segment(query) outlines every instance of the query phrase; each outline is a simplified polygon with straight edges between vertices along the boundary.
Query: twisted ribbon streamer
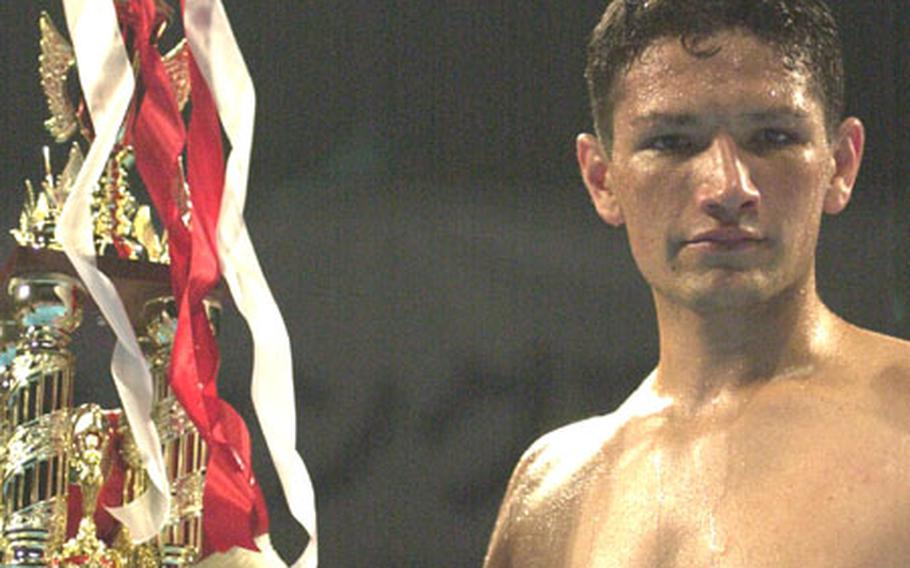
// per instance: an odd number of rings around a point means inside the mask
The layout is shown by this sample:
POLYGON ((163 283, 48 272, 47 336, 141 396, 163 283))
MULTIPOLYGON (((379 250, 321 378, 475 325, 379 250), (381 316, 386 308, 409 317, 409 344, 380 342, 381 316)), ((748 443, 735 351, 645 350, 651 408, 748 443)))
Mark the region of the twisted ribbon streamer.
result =
POLYGON ((227 163, 217 229, 217 246, 222 272, 237 306, 250 328, 254 345, 254 361, 251 391, 254 406, 292 515, 308 531, 310 539, 306 549, 292 566, 310 568, 317 566, 317 532, 314 493, 311 478, 296 448, 296 415, 290 342, 284 322, 262 272, 242 215, 246 195, 255 111, 255 93, 251 79, 220 0, 183 0, 184 29, 199 70, 211 89, 223 127, 232 147, 227 163))
POLYGON ((127 128, 127 136, 134 145, 138 170, 168 231, 172 287, 178 306, 178 322, 171 357, 169 380, 176 396, 208 445, 208 458, 203 498, 204 555, 238 546, 256 549, 254 538, 268 530, 268 516, 264 500, 253 476, 249 435, 240 415, 218 396, 216 385, 219 360, 218 349, 207 318, 203 302, 220 279, 215 234, 224 182, 223 155, 218 117, 208 88, 190 56, 192 115, 187 133, 154 37, 159 21, 157 2, 153 0, 133 0, 120 6, 121 21, 128 33, 127 39, 139 55, 141 86, 136 115, 127 128), (191 211, 186 224, 176 196, 185 191, 177 160, 185 145, 187 149, 191 211))
POLYGON ((95 131, 95 138, 72 187, 59 218, 55 236, 117 338, 111 363, 111 373, 140 454, 149 474, 151 486, 147 492, 128 505, 109 509, 110 513, 128 528, 133 539, 139 543, 156 536, 168 518, 170 493, 161 452, 160 442, 151 416, 152 382, 150 373, 123 305, 111 281, 97 268, 90 208, 92 189, 97 183, 116 141, 135 88, 135 82, 118 25, 116 12, 110 0, 63 0, 66 17, 78 63, 79 78, 95 131))
MULTIPOLYGON (((253 402, 292 513, 310 534, 309 545, 293 566, 316 567, 317 560, 315 502, 311 479, 296 449, 296 422, 289 337, 261 270, 242 217, 252 139, 255 98, 252 84, 220 0, 184 0, 183 12, 186 34, 198 65, 191 63, 194 108, 187 148, 193 206, 192 231, 187 232, 180 222, 172 185, 166 188, 185 137, 158 59, 149 42, 155 0, 133 0, 139 19, 129 28, 140 56, 143 98, 130 133, 137 146, 137 164, 171 236, 172 282, 181 307, 171 376, 174 389, 212 446, 206 493, 207 542, 218 550, 237 545, 253 547, 252 538, 268 530, 264 504, 249 463, 249 439, 242 421, 233 409, 218 398, 214 378, 217 368, 217 352, 201 302, 217 280, 219 264, 238 307, 250 326, 254 341, 253 402), (233 148, 224 173, 217 116, 221 119, 233 148), (213 88, 214 102, 205 87, 205 81, 213 88), (190 346, 177 351, 177 343, 190 346)), ((156 535, 167 518, 169 503, 159 441, 150 418, 151 378, 122 305, 110 281, 95 267, 90 220, 90 197, 116 139, 135 86, 111 0, 64 0, 70 32, 80 65, 80 78, 97 135, 61 216, 58 238, 118 338, 112 362, 112 374, 154 487, 130 506, 110 510, 139 542, 156 535)))

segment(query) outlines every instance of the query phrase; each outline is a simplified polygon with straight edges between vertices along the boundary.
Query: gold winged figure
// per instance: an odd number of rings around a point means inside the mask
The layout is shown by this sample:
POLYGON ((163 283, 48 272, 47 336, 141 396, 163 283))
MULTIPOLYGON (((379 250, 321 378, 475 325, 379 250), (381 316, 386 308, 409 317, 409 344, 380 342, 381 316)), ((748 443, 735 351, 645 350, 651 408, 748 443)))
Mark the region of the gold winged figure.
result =
MULTIPOLYGON (((74 105, 70 98, 67 85, 69 73, 76 63, 74 50, 69 42, 57 28, 47 12, 42 12, 39 19, 40 41, 39 71, 41 83, 47 102, 50 116, 45 122, 45 126, 57 143, 63 143, 72 138, 79 128, 79 118, 74 105)), ((189 48, 184 38, 162 58, 178 105, 182 111, 188 100, 190 91, 189 62, 189 48)))
POLYGON ((57 29, 46 12, 42 12, 39 19, 40 41, 39 69, 41 85, 46 97, 50 116, 45 122, 45 126, 57 143, 67 142, 78 130, 78 121, 76 113, 67 93, 67 75, 76 62, 73 48, 57 29))

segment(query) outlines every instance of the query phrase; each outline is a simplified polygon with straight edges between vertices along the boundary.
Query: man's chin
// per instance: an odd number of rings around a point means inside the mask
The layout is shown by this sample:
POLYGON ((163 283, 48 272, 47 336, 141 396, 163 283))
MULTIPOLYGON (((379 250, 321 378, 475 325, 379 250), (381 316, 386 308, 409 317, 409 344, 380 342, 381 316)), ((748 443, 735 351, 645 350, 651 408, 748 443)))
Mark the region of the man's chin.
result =
POLYGON ((775 296, 776 290, 771 281, 764 274, 757 274, 753 271, 745 271, 720 274, 702 274, 692 279, 677 291, 666 294, 693 311, 702 312, 719 311, 745 308, 767 302, 775 296))

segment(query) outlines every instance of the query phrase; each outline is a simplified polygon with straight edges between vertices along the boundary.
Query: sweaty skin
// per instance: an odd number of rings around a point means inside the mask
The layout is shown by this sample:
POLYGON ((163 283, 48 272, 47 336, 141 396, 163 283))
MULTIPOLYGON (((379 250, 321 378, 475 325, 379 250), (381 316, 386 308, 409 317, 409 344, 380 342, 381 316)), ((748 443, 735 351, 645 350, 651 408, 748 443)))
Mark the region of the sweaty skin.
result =
POLYGON ((787 70, 776 51, 751 35, 734 30, 708 38, 723 48, 711 58, 693 58, 673 38, 656 42, 630 67, 617 92, 612 149, 608 154, 593 135, 579 136, 578 151, 582 174, 598 214, 610 225, 625 225, 635 261, 654 292, 661 351, 656 369, 615 413, 574 423, 540 438, 523 456, 511 479, 486 557, 486 568, 738 567, 759 568, 910 567, 910 343, 854 327, 827 310, 816 293, 814 259, 821 214, 838 214, 847 204, 861 161, 864 139, 862 123, 850 117, 830 137, 826 134, 823 110, 802 70, 787 70))

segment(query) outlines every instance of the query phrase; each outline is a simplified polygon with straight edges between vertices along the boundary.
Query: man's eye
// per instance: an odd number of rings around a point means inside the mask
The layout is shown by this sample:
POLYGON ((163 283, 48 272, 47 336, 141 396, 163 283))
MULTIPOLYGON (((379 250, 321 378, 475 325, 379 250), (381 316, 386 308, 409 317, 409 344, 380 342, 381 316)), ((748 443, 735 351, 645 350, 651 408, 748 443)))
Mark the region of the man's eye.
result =
POLYGON ((685 135, 669 134, 671 135, 662 135, 651 138, 645 142, 645 148, 662 152, 680 152, 691 151, 695 145, 692 139, 685 135))
POLYGON ((756 134, 754 141, 757 145, 765 147, 777 147, 790 145, 796 142, 796 136, 788 132, 781 130, 780 129, 768 129, 763 129, 756 134))

